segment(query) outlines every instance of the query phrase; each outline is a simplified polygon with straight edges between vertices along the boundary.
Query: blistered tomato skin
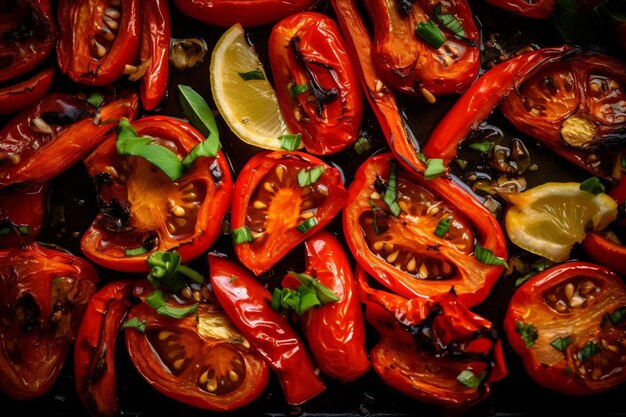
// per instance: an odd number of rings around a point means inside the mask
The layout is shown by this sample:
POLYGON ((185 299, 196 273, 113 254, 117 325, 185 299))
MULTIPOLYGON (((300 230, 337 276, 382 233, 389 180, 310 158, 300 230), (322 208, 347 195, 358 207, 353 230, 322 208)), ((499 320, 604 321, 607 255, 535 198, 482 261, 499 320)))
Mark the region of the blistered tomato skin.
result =
POLYGON ((0 115, 5 115, 17 112, 39 101, 51 86, 54 79, 54 68, 48 68, 36 74, 29 79, 20 83, 6 87, 0 89, 0 115))
POLYGON ((270 60, 280 107, 290 130, 301 133, 304 145, 309 152, 318 155, 330 154, 343 150, 356 140, 361 123, 362 111, 362 97, 359 84, 337 25, 333 20, 319 13, 306 12, 294 15, 283 20, 274 26, 269 40, 270 60))
POLYGON ((569 395, 587 395, 607 390, 626 381, 626 367, 623 359, 626 355, 626 348, 623 343, 626 333, 624 314, 626 310, 626 287, 621 278, 603 267, 585 262, 569 262, 548 269, 534 276, 515 292, 507 310, 504 325, 508 339, 515 351, 522 356, 527 373, 540 385, 569 395))

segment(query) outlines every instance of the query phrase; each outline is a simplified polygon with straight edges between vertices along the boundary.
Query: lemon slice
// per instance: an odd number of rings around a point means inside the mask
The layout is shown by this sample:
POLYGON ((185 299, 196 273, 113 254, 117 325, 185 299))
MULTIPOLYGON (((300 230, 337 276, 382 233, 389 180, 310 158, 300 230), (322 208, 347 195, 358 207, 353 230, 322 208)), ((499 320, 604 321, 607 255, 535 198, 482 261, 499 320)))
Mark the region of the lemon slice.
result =
POLYGON ((243 27, 239 24, 235 24, 224 33, 217 43, 212 53, 210 68, 210 80, 213 97, 219 111, 230 128, 240 139, 249 144, 262 148, 275 150, 281 148, 281 142, 278 137, 289 133, 285 121, 281 113, 275 91, 267 79, 262 65, 254 48, 246 40, 243 27), (248 74, 253 71, 260 71, 264 79, 254 79, 244 80, 241 74, 248 74))
POLYGON ((512 204, 505 216, 505 227, 510 240, 519 247, 555 262, 560 262, 567 259, 574 244, 583 240, 587 232, 602 230, 617 217, 617 203, 606 194, 602 193, 596 195, 580 189, 580 183, 547 183, 528 190, 522 193, 501 195, 512 204))

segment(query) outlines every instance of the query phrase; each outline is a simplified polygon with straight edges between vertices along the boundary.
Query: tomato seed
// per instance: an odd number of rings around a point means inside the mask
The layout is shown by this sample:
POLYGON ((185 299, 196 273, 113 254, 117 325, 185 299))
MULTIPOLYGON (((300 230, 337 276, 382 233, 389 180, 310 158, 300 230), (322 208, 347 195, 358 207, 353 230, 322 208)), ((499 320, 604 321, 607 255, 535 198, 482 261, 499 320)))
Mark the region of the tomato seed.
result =
POLYGON ((198 380, 198 381, 200 385, 204 385, 207 383, 208 379, 208 370, 201 374, 198 380))
POLYGON ((232 370, 230 370, 228 376, 229 374, 229 379, 234 383, 238 381, 239 379, 239 375, 235 372, 232 370))
POLYGON ((105 15, 113 19, 117 19, 120 17, 120 13, 117 9, 109 7, 108 6, 105 12, 105 15))
POLYGON ((216 379, 212 379, 207 383, 206 387, 209 392, 213 392, 216 391, 217 387, 217 381, 216 379))
POLYGON ((114 30, 118 30, 119 26, 119 23, 115 20, 112 19, 107 16, 104 16, 103 20, 106 25, 111 29, 114 30))
POLYGON ((427 101, 428 103, 433 104, 436 102, 436 97, 433 95, 434 94, 425 88, 421 88, 421 92, 424 97, 427 101))
POLYGON ((388 242, 384 242, 383 246, 385 250, 386 251, 390 252, 393 251, 394 247, 394 245, 393 244, 388 242))
POLYGON ((263 209, 267 208, 267 205, 261 201, 259 200, 257 200, 253 202, 253 207, 257 209, 263 209))
POLYGON ((375 200, 379 200, 381 197, 379 193, 374 191, 374 192, 371 193, 369 197, 371 198, 369 199, 375 200))
POLYGON ((395 250, 397 251, 391 253, 386 259, 388 263, 394 263, 397 258, 399 255, 400 251, 399 250, 395 250))
POLYGON ((269 182, 264 182, 263 186, 266 191, 272 193, 274 193, 274 189, 272 184, 269 182))
POLYGON ((20 163, 21 161, 21 156, 17 154, 11 154, 8 159, 11 164, 16 165, 20 163))
POLYGON ((374 250, 379 251, 381 251, 383 249, 384 243, 383 241, 375 241, 373 245, 374 250))
POLYGON ((426 262, 424 262, 420 267, 418 273, 419 276, 423 278, 424 278, 428 277, 429 271, 426 265, 426 262))
POLYGON ((412 272, 415 271, 416 267, 416 261, 414 257, 411 257, 411 258, 407 264, 406 268, 408 272, 412 272))
POLYGON ((159 340, 164 340, 168 338, 173 335, 173 333, 168 331, 161 331, 158 336, 159 340))
POLYGON ((283 178, 283 174, 284 174, 286 170, 284 166, 280 165, 279 165, 275 168, 275 172, 277 176, 279 181, 282 182, 283 178))

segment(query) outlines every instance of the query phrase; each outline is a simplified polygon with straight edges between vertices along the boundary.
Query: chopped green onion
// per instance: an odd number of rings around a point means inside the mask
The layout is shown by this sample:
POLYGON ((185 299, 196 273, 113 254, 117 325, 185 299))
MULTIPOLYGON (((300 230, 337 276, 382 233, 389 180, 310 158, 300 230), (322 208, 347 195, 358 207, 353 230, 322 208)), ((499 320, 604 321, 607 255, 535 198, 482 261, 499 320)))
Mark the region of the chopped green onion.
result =
POLYGON ((445 36, 437 26, 433 20, 429 19, 426 23, 422 22, 418 23, 416 30, 417 35, 431 46, 436 49, 440 48, 444 44, 446 40, 445 36))
POLYGON ((398 217, 401 211, 400 207, 396 201, 397 196, 396 195, 397 171, 397 165, 393 162, 390 163, 389 178, 387 184, 386 190, 383 197, 383 201, 387 204, 390 210, 394 217, 398 217))
POLYGON ((605 188, 598 177, 592 177, 580 183, 580 190, 586 191, 592 194, 597 195, 605 192, 605 188))
POLYGON ((181 256, 175 251, 155 251, 147 259, 147 263, 151 270, 148 275, 148 279, 155 288, 160 286, 164 287, 173 292, 177 292, 183 289, 187 284, 186 277, 199 284, 203 284, 204 280, 203 275, 192 269, 181 264, 181 256))
POLYGON ((311 217, 302 223, 298 225, 296 229, 301 233, 305 233, 309 231, 309 230, 317 225, 317 221, 315 217, 311 217))
POLYGON ((621 168, 625 168, 626 170, 626 157, 622 156, 620 159, 621 168))
POLYGON ((610 321, 612 325, 616 326, 620 324, 626 320, 626 307, 620 307, 614 311, 610 313, 606 313, 604 317, 604 319, 610 321))
POLYGON ((380 235, 380 232, 377 221, 377 213, 376 213, 379 208, 374 202, 374 200, 370 198, 369 201, 373 216, 373 225, 374 231, 376 235, 380 235))
POLYGON ((234 245, 252 242, 254 239, 250 230, 246 225, 237 229, 232 229, 232 241, 234 245))
POLYGON ((125 251, 125 256, 129 257, 142 255, 146 253, 147 253, 147 249, 145 247, 141 246, 140 247, 127 249, 125 251))
POLYGON ((475 249, 475 256, 478 261, 484 264, 491 265, 504 266, 502 267, 508 268, 508 264, 503 258, 495 256, 492 251, 488 249, 483 247, 479 244, 476 244, 475 249))
POLYGON ((434 233, 437 237, 443 238, 450 228, 451 218, 447 217, 448 218, 441 219, 437 225, 435 230, 434 233))
POLYGON ((298 174, 297 179, 298 177, 298 185, 302 188, 313 184, 322 176, 325 171, 324 165, 318 165, 308 170, 305 168, 301 169, 298 174))
POLYGON ((481 142, 476 142, 469 145, 467 146, 471 149, 478 151, 482 153, 486 153, 489 152, 493 144, 493 142, 489 141, 485 141, 481 142))
POLYGON ((455 161, 458 166, 463 170, 465 169, 468 163, 468 161, 463 159, 456 159, 455 161))
POLYGON ((146 303, 155 309, 158 314, 178 319, 180 319, 196 312, 199 304, 195 304, 185 307, 175 307, 168 305, 163 294, 160 290, 155 290, 149 294, 146 298, 146 303))
POLYGON ((426 169, 424 172, 424 177, 427 181, 435 178, 439 176, 445 172, 445 168, 443 165, 443 160, 438 158, 428 159, 426 162, 426 169))
POLYGON ((299 134, 292 134, 282 135, 278 137, 281 143, 281 149, 289 151, 293 151, 299 149, 301 145, 302 134, 298 133, 299 134))
POLYGON ((563 338, 558 338, 554 340, 550 343, 550 345, 560 352, 564 352, 566 348, 570 345, 572 341, 572 336, 568 336, 563 338))
POLYGON ((31 227, 27 225, 23 225, 15 226, 15 225, 10 222, 8 222, 12 224, 11 226, 5 226, 0 228, 0 236, 4 236, 10 234, 10 233, 15 231, 21 235, 27 235, 31 232, 31 227))
POLYGON ((290 95, 291 97, 295 97, 298 95, 305 93, 309 90, 309 86, 306 84, 294 84, 289 87, 290 95))
POLYGON ((322 304, 339 301, 339 297, 331 290, 315 278, 307 274, 293 272, 292 270, 288 274, 298 279, 299 282, 304 286, 314 288, 317 295, 319 299, 322 304))
POLYGON ((517 321, 515 329, 516 331, 524 342, 527 348, 529 348, 533 346, 538 337, 538 331, 536 327, 532 324, 526 324, 520 321, 517 321))
POLYGON ((537 273, 542 271, 551 266, 555 263, 545 258, 542 258, 530 265, 530 271, 523 276, 519 278, 515 281, 515 287, 519 287, 521 285, 537 273))
POLYGON ((372 146, 369 140, 365 137, 359 137, 354 144, 354 148, 355 152, 359 155, 362 155, 371 150, 372 146))
POLYGON ((92 92, 88 97, 86 100, 89 104, 96 108, 100 107, 104 101, 104 97, 101 93, 97 92, 92 92))
POLYGON ((441 14, 441 2, 434 8, 434 14, 440 23, 445 27, 456 35, 465 38, 466 34, 463 28, 462 24, 454 15, 450 14, 441 14))
POLYGON ((484 379, 486 375, 485 370, 477 375, 473 373, 470 369, 466 369, 459 373, 456 378, 460 383, 469 388, 478 388, 481 383, 484 379))
POLYGON ((266 79, 263 73, 260 69, 257 69, 252 71, 246 72, 239 72, 238 74, 244 81, 257 80, 262 80, 266 79))
POLYGON ((582 362, 583 362, 589 359, 597 354, 601 352, 601 349, 596 342, 593 341, 589 341, 577 354, 578 359, 582 362))
POLYGON ((293 272, 288 273, 297 278, 301 285, 295 290, 284 288, 283 289, 275 288, 272 295, 271 307, 276 311, 287 310, 294 310, 300 317, 308 310, 314 307, 329 303, 338 301, 339 297, 334 292, 324 285, 318 280, 306 274, 301 274, 293 272))
POLYGON ((178 85, 179 97, 181 106, 185 115, 192 125, 195 127, 205 136, 206 140, 194 147, 191 151, 183 160, 183 164, 188 168, 199 156, 215 157, 221 147, 216 121, 212 112, 204 98, 189 86, 183 85, 178 85))
POLYGON ((120 328, 122 330, 129 328, 133 328, 140 332, 141 334, 145 333, 146 327, 146 323, 142 321, 137 317, 132 317, 131 319, 127 320, 123 323, 122 324, 120 328))
POLYGON ((231 285, 234 282, 238 279, 238 276, 233 275, 230 279, 229 282, 231 285))

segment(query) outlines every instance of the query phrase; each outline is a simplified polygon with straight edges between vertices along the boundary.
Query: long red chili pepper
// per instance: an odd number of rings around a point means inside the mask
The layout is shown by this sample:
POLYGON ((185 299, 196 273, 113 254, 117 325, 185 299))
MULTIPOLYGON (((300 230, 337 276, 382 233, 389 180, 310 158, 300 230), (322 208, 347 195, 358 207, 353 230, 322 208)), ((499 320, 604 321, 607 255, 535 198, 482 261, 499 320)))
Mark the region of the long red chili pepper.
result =
POLYGON ((168 77, 170 40, 170 21, 169 8, 166 0, 147 0, 142 3, 143 30, 140 57, 142 63, 150 59, 151 61, 141 79, 140 89, 142 106, 147 110, 152 110, 159 104, 166 94, 168 77))

